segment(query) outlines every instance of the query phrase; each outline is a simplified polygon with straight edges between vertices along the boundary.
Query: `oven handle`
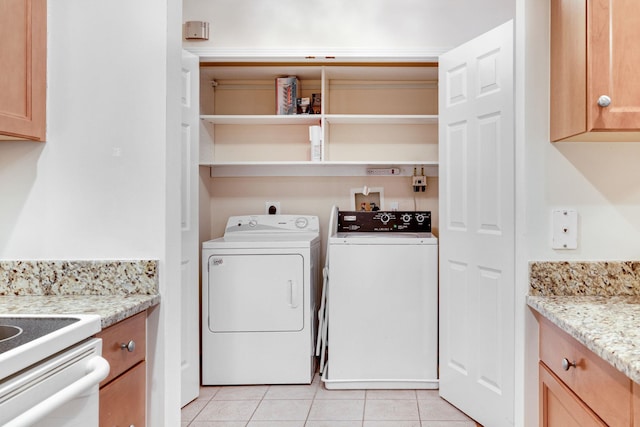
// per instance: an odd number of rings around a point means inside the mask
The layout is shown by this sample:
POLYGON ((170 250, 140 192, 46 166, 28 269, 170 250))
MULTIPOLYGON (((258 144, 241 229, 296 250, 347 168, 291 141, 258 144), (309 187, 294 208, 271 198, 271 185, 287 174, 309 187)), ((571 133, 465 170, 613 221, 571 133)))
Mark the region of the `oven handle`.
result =
POLYGON ((90 388, 99 384, 108 374, 110 370, 110 366, 108 362, 100 356, 96 356, 86 363, 89 371, 85 376, 44 400, 9 422, 3 427, 15 427, 31 425, 40 420, 58 408, 82 394, 90 388))

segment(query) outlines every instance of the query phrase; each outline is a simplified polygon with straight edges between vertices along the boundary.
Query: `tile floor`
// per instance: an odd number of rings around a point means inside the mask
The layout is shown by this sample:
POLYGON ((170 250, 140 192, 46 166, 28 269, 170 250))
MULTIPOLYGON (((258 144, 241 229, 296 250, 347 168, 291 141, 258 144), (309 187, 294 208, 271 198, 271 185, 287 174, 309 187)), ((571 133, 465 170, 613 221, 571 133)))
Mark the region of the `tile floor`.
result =
POLYGON ((476 427, 476 423, 438 396, 437 390, 326 390, 317 376, 311 385, 294 385, 201 387, 199 398, 182 408, 182 427, 389 427, 476 427))

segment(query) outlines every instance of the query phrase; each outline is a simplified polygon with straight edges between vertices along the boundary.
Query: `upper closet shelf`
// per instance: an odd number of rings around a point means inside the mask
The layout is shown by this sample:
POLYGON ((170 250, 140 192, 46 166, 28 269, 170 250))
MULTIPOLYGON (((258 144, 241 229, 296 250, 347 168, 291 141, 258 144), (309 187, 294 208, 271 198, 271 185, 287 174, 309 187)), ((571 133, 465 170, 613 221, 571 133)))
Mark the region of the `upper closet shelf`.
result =
POLYGON ((401 176, 407 177, 414 175, 414 168, 416 173, 422 173, 426 176, 438 177, 438 162, 433 161, 403 162, 366 161, 358 162, 323 161, 319 162, 301 161, 299 162, 234 162, 201 164, 201 166, 210 166, 210 177, 274 176, 401 176), (392 175, 383 172, 393 168, 396 172, 392 175))
POLYGON ((213 124, 246 125, 269 125, 273 124, 290 125, 314 125, 319 124, 321 118, 325 118, 328 123, 335 124, 438 124, 438 117, 435 115, 380 115, 358 114, 340 114, 318 115, 309 114, 311 115, 202 115, 201 119, 213 124))

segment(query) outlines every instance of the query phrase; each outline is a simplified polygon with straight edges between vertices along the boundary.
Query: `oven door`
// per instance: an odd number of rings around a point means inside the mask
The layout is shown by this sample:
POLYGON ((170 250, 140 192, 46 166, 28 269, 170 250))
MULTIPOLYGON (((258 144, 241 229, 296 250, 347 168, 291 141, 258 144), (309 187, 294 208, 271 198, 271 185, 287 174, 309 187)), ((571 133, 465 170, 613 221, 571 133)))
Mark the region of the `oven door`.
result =
POLYGON ((102 343, 100 339, 91 338, 71 347, 5 379, 0 382, 0 425, 7 427, 11 426, 86 427, 98 426, 99 408, 99 382, 106 377, 109 371, 109 363, 101 357, 102 343))

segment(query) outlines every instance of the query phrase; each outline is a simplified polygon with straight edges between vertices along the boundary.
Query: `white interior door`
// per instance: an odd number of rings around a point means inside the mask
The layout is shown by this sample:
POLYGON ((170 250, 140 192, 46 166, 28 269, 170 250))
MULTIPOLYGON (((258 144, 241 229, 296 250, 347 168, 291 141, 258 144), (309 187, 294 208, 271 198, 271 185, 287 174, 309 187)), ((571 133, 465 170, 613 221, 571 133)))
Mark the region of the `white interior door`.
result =
POLYGON ((198 192, 198 129, 199 107, 198 103, 199 79, 199 57, 183 50, 181 82, 182 121, 181 140, 181 228, 182 238, 181 261, 181 403, 182 407, 199 396, 199 287, 198 192))
POLYGON ((496 427, 513 425, 514 399, 514 147, 513 22, 511 21, 441 56, 439 63, 439 92, 440 297, 440 395, 484 426, 496 427))

